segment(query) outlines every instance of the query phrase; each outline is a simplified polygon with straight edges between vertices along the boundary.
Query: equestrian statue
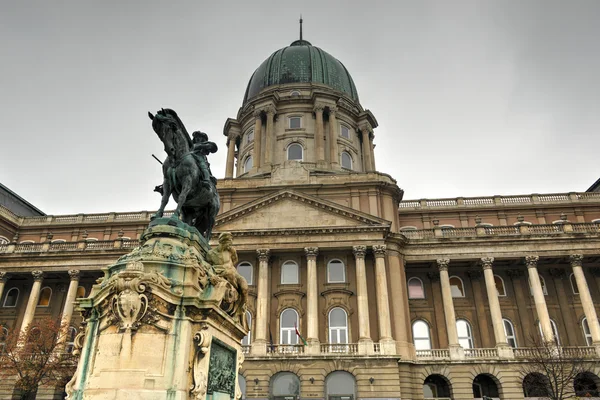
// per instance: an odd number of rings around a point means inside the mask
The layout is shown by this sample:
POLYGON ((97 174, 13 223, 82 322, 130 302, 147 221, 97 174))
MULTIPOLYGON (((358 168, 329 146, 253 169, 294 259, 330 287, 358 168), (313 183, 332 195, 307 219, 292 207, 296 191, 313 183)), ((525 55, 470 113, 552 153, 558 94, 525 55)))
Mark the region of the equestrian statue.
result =
POLYGON ((151 219, 161 218, 171 195, 178 204, 171 218, 180 220, 187 224, 196 228, 209 241, 216 216, 220 207, 220 202, 216 187, 216 178, 212 175, 207 158, 208 154, 217 152, 217 145, 213 142, 209 141, 206 133, 195 131, 191 139, 184 125, 175 112, 170 109, 161 109, 155 115, 148 113, 151 120, 153 129, 163 143, 167 157, 162 166, 164 179, 162 186, 158 186, 155 190, 162 194, 161 206, 151 219))

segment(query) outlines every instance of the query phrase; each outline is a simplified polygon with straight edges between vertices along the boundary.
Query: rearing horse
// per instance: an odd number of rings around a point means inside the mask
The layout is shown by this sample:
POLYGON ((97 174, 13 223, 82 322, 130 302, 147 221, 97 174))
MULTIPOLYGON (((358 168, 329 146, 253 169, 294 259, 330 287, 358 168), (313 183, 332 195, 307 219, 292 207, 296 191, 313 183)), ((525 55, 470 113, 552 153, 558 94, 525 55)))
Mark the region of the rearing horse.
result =
POLYGON ((164 178, 161 205, 157 212, 153 215, 152 219, 162 217, 171 194, 177 203, 177 208, 171 218, 178 219, 197 228, 206 239, 210 239, 216 216, 220 207, 220 200, 214 183, 210 180, 202 180, 202 174, 195 155, 192 151, 193 144, 185 127, 175 112, 170 109, 162 109, 154 115, 148 112, 154 130, 163 143, 165 151, 168 155, 163 165, 163 174, 164 178))

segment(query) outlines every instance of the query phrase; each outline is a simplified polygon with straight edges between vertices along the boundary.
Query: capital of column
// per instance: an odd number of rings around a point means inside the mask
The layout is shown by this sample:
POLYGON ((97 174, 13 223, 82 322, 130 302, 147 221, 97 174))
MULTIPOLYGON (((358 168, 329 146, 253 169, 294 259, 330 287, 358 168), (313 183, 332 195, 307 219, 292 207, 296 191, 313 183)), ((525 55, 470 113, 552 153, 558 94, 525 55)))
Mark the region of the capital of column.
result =
POLYGON ((441 258, 436 260, 438 267, 439 270, 442 271, 447 271, 450 260, 446 258, 441 258))
POLYGON ((525 263, 528 269, 529 268, 536 268, 539 260, 539 256, 534 255, 530 255, 525 257, 525 263))
POLYGON ((263 109, 255 109, 252 114, 256 119, 259 119, 261 116, 263 112, 263 109))
POLYGON ((7 272, 3 271, 0 271, 0 283, 4 283, 8 280, 9 276, 7 272))
POLYGON ((274 105, 270 105, 266 107, 263 110, 266 114, 272 117, 273 116, 276 114, 276 108, 274 105))
POLYGON ((366 253, 366 246, 362 245, 352 246, 353 250, 353 252, 356 258, 364 258, 366 253))
POLYGON ((337 107, 333 106, 328 106, 329 111, 329 115, 334 117, 337 112, 337 107))
POLYGON ((33 280, 37 282, 42 281, 44 273, 40 270, 34 270, 33 272, 32 270, 33 280))
POLYGON ((373 245, 372 247, 375 257, 378 258, 384 257, 386 253, 386 245, 373 245))
POLYGON ((489 269, 491 269, 494 261, 494 258, 492 257, 485 257, 481 258, 481 263, 482 267, 484 270, 489 269))
POLYGON ((313 110, 315 113, 318 112, 323 112, 325 107, 325 105, 320 103, 316 103, 313 108, 313 110))
POLYGON ((71 269, 73 270, 69 270, 68 273, 70 277, 71 280, 79 280, 80 275, 80 271, 79 270, 71 269))
POLYGON ((256 250, 259 260, 259 261, 264 262, 268 261, 270 256, 270 249, 258 249, 256 250))
POLYGON ((238 132, 229 132, 227 136, 229 141, 231 142, 235 142, 240 135, 240 133, 238 132))
POLYGON ((308 259, 312 259, 313 261, 317 257, 319 249, 318 247, 305 247, 304 250, 306 255, 308 259))
POLYGON ((582 266, 583 256, 582 254, 571 254, 569 257, 570 263, 572 267, 580 267, 582 266))

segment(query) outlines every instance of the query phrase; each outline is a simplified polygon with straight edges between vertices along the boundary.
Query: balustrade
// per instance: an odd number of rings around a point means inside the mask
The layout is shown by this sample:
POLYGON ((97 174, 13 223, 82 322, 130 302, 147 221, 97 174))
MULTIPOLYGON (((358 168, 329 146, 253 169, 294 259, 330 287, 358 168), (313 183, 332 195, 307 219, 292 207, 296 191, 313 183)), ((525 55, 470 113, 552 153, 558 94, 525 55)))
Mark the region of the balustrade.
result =
POLYGON ((358 354, 358 344, 354 343, 348 344, 341 344, 325 343, 320 344, 320 352, 323 354, 333 353, 338 354, 358 354))
POLYGON ((419 360, 450 360, 450 353, 448 349, 427 349, 425 350, 416 350, 416 358, 419 360))
POLYGON ((300 345, 278 344, 268 344, 267 347, 267 352, 271 354, 303 354, 305 345, 300 345))
POLYGON ((496 348, 474 348, 470 349, 464 349, 465 358, 470 359, 493 359, 498 358, 498 353, 496 348))

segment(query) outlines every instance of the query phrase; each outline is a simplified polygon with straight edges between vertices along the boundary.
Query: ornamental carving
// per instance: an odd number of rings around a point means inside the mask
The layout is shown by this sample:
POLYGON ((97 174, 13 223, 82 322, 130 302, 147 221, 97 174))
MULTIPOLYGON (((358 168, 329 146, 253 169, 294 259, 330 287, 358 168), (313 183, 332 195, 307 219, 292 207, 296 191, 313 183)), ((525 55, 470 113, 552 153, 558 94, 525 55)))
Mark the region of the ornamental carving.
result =
POLYGON ((35 282, 41 282, 43 279, 43 271, 39 270, 34 270, 33 272, 32 270, 32 275, 35 282))
POLYGON ((270 257, 270 250, 268 249, 257 249, 256 251, 260 262, 268 262, 270 257))
POLYGON ((482 258, 481 259, 481 264, 484 270, 489 269, 491 269, 494 261, 494 258, 492 257, 484 257, 482 258))
POLYGON ((237 369, 235 351, 226 347, 213 339, 210 348, 210 366, 208 372, 207 388, 206 393, 211 394, 216 392, 223 393, 227 393, 233 398, 235 395, 235 386, 237 369))
POLYGON ((441 258, 436 260, 438 267, 439 270, 442 271, 448 271, 448 267, 450 260, 446 258, 441 258))
POLYGON ((212 338, 207 332, 203 332, 207 327, 203 325, 202 330, 195 333, 193 338, 194 342, 194 355, 192 369, 193 383, 190 389, 190 393, 193 399, 204 400, 206 395, 208 382, 208 377, 205 371, 208 369, 204 358, 209 350, 212 338))
POLYGON ((305 247, 304 250, 307 257, 308 258, 310 259, 311 257, 313 260, 318 256, 319 248, 317 247, 305 247))
POLYGON ((582 254, 571 254, 569 257, 570 263, 572 267, 580 267, 582 266, 583 256, 582 254))
POLYGON ((316 112, 323 112, 324 108, 325 110, 325 105, 321 103, 316 103, 313 108, 313 111, 316 112))
POLYGON ((373 245, 372 247, 374 254, 376 258, 384 257, 386 253, 386 245, 373 245))
POLYGON ((353 252, 356 258, 364 258, 366 253, 366 246, 362 245, 356 245, 358 246, 353 246, 353 252))
POLYGON ((525 257, 525 263, 528 269, 529 268, 536 268, 539 260, 539 256, 534 255, 530 255, 525 257))
POLYGON ((69 270, 68 273, 70 277, 71 280, 79 280, 80 272, 79 270, 71 269, 73 270, 69 270))

